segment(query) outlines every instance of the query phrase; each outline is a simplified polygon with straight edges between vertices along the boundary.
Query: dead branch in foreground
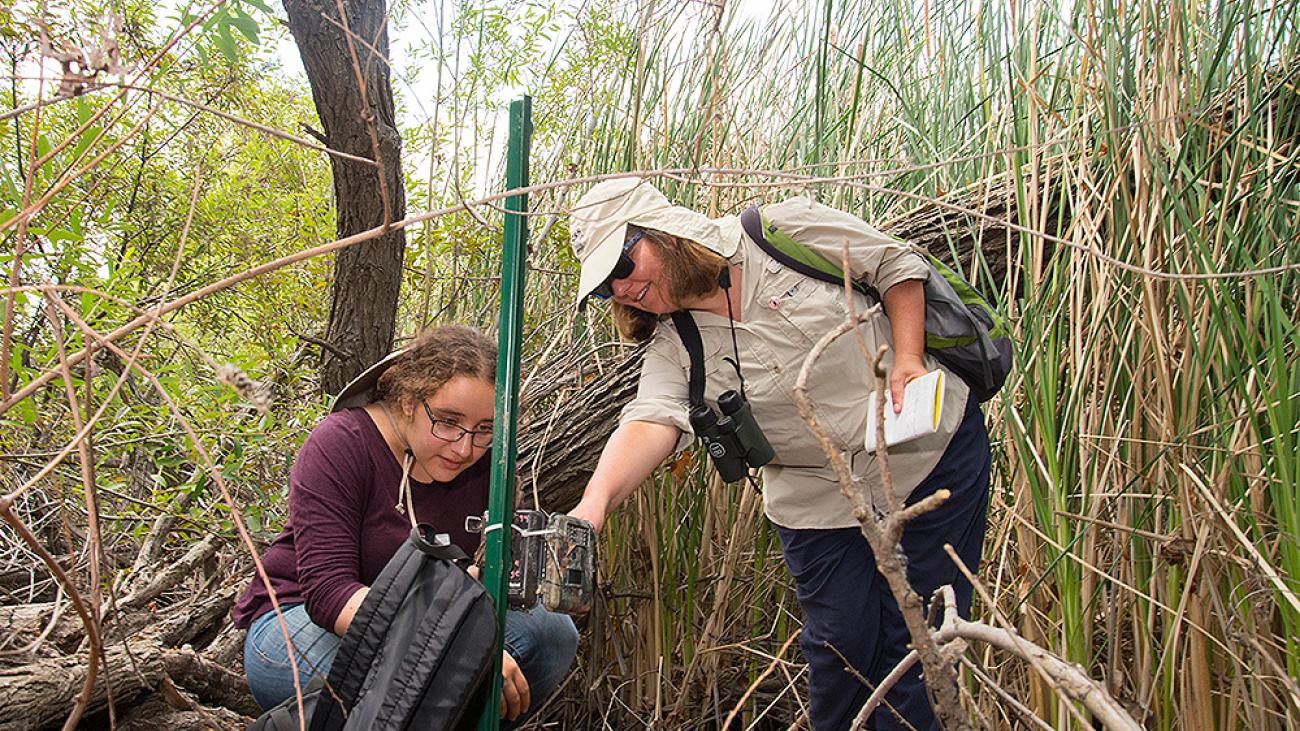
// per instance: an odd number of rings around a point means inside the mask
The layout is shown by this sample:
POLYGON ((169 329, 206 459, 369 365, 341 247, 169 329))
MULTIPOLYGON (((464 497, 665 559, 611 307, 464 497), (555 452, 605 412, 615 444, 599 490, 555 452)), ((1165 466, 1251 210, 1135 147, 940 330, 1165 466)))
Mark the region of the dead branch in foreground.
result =
MULTIPOLYGON (((969 729, 970 725, 961 709, 956 680, 955 658, 947 658, 926 623, 923 603, 906 578, 906 558, 901 549, 900 540, 907 521, 941 505, 949 496, 948 490, 940 490, 915 505, 900 509, 893 494, 883 436, 884 381, 878 377, 877 417, 880 471, 888 508, 878 515, 878 507, 869 504, 861 488, 856 485, 847 462, 817 419, 807 396, 807 383, 816 360, 835 339, 855 330, 859 323, 869 321, 883 313, 878 304, 860 314, 854 315, 819 340, 805 359, 794 389, 796 407, 828 457, 839 482, 841 492, 851 503, 854 516, 876 559, 878 571, 886 580, 902 614, 924 669, 925 681, 934 701, 936 716, 943 727, 950 729, 969 729)), ((878 367, 881 353, 873 364, 878 367)))
MULTIPOLYGON (((1068 702, 1081 702, 1106 728, 1121 731, 1140 731, 1141 727, 1084 669, 1019 636, 1013 629, 964 620, 957 613, 955 593, 950 584, 935 592, 944 598, 944 622, 937 631, 926 621, 924 605, 906 578, 906 558, 899 543, 908 520, 940 507, 949 495, 944 489, 911 506, 900 506, 893 492, 883 431, 886 376, 881 364, 886 349, 883 345, 871 364, 877 379, 877 453, 886 504, 884 511, 869 503, 862 486, 855 484, 846 460, 817 420, 807 396, 807 383, 816 360, 833 341, 882 314, 879 304, 862 313, 852 313, 842 325, 823 336, 806 356, 794 390, 795 402, 800 414, 824 450, 876 560, 878 569, 891 589, 911 635, 913 649, 873 691, 854 722, 853 729, 861 729, 887 693, 918 660, 922 663, 924 680, 934 702, 936 716, 944 729, 970 729, 969 718, 961 707, 957 689, 956 664, 965 652, 967 640, 984 642, 1024 659, 1047 678, 1052 688, 1068 702)), ((971 582, 982 589, 949 547, 948 553, 971 582)), ((981 591, 982 598, 993 607, 991 600, 981 591)))

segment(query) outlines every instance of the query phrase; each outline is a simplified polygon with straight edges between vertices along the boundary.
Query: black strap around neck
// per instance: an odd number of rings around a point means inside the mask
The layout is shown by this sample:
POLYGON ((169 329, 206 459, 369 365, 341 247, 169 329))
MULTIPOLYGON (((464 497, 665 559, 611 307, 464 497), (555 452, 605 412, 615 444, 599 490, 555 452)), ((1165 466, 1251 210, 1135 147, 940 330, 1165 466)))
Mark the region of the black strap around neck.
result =
POLYGON ((688 397, 691 407, 704 405, 705 372, 704 367, 704 358, 702 342, 698 328, 692 316, 689 311, 680 311, 672 313, 671 317, 690 359, 690 365, 688 389, 688 397))

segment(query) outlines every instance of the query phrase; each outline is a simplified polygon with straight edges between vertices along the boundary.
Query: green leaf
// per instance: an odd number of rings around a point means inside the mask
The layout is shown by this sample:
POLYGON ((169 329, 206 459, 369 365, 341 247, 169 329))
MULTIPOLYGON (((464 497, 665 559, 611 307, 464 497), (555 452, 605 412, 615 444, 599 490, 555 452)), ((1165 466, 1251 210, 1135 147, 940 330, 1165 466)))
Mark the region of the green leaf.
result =
POLYGON ((56 228, 46 231, 45 235, 51 242, 64 241, 81 241, 82 237, 78 234, 71 231, 56 228))
POLYGON ((238 477, 242 466, 242 462, 234 460, 230 460, 222 465, 220 471, 221 477, 225 480, 233 480, 238 477))
POLYGON ((195 480, 183 486, 181 489, 197 498, 203 495, 210 479, 206 471, 198 472, 195 480))
POLYGON ((255 20, 248 15, 232 10, 229 19, 229 24, 234 26, 249 42, 255 45, 258 43, 259 26, 255 20))
POLYGON ((218 27, 218 32, 214 42, 217 48, 228 61, 234 63, 238 61, 237 47, 228 24, 223 24, 218 27))
POLYGON ((247 4, 269 15, 274 15, 272 9, 265 3, 261 0, 245 0, 247 4))
POLYGON ((102 131, 101 127, 92 125, 82 132, 72 153, 74 158, 78 157, 98 138, 102 131))
POLYGON ((37 416, 35 404, 31 398, 26 398, 15 404, 11 409, 10 413, 14 413, 20 421, 27 425, 33 425, 36 421, 37 416))

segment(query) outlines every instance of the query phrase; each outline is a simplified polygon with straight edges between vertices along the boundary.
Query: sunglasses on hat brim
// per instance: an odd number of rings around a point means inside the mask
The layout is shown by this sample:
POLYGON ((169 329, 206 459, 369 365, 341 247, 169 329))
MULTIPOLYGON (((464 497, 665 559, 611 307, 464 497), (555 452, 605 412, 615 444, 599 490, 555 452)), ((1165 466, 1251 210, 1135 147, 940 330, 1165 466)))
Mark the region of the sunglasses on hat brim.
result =
POLYGON ((626 278, 632 274, 635 268, 635 263, 627 253, 644 235, 640 232, 635 232, 625 240, 619 258, 609 276, 591 292, 590 296, 604 301, 614 296, 612 288, 614 281, 626 278))

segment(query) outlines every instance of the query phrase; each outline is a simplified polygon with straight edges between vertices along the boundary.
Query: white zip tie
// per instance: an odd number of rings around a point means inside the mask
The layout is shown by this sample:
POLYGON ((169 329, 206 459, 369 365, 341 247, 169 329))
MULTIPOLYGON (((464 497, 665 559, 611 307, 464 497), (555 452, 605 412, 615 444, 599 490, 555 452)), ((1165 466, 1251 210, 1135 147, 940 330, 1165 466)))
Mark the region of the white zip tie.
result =
POLYGON ((522 529, 517 526, 512 526, 517 533, 524 537, 543 536, 553 534, 559 531, 555 529, 550 529, 526 530, 522 529))
MULTIPOLYGON (((512 523, 509 525, 514 531, 524 537, 544 536, 556 533, 557 529, 551 529, 525 530, 512 523)), ((485 536, 491 532, 503 529, 503 524, 498 523, 484 526, 482 533, 485 536)))

